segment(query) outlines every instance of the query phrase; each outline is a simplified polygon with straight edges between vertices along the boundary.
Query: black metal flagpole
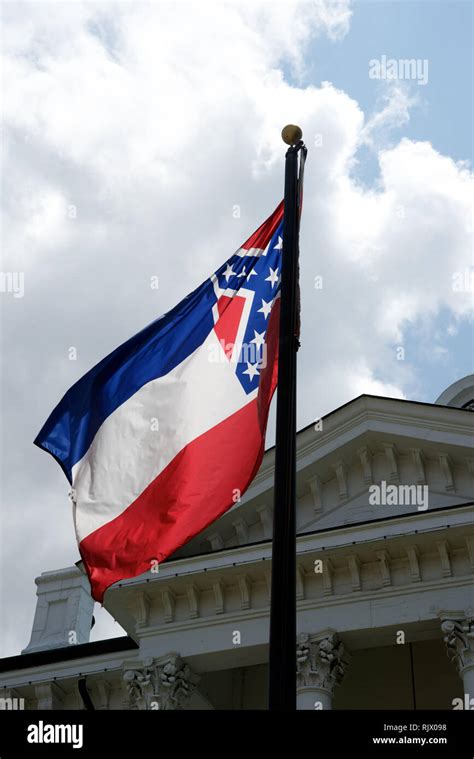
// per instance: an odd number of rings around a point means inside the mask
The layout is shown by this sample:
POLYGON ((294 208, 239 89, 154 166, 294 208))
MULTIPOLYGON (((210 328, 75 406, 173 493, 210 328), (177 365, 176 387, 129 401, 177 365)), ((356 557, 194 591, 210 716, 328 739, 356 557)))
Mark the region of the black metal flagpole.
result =
POLYGON ((276 435, 275 462, 270 627, 269 685, 269 710, 292 711, 296 709, 296 529, 295 506, 296 482, 296 355, 299 345, 299 288, 298 284, 299 222, 301 209, 303 170, 307 150, 302 141, 302 130, 298 127, 289 125, 282 130, 282 138, 290 146, 286 154, 285 173, 283 239, 282 264, 276 435))

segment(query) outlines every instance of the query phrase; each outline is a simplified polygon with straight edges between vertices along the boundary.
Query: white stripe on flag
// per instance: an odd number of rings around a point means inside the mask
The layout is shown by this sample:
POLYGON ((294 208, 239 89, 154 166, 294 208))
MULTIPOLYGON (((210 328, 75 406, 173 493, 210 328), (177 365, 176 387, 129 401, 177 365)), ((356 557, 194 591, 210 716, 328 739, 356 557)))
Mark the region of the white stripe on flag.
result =
POLYGON ((86 454, 73 468, 73 487, 76 492, 76 534, 79 542, 87 536, 122 513, 163 470, 186 445, 230 416, 256 397, 256 391, 246 395, 236 375, 236 363, 229 363, 213 329, 205 342, 193 353, 167 375, 146 384, 107 418, 98 431, 86 454))

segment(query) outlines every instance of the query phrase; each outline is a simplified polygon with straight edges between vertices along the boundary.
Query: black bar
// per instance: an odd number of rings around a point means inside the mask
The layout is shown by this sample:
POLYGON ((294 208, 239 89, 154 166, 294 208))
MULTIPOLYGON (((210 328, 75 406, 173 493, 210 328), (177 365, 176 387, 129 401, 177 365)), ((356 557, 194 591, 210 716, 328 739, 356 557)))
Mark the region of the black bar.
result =
POLYGON ((468 710, 426 710, 414 712, 410 710, 309 710, 291 714, 282 720, 279 714, 256 710, 243 710, 239 717, 237 731, 235 710, 193 710, 119 711, 113 710, 79 710, 56 711, 52 710, 0 710, 0 755, 2 759, 26 759, 30 758, 59 759, 91 757, 104 756, 137 757, 137 734, 142 746, 156 746, 158 752, 171 755, 176 752, 176 734, 180 734, 180 744, 194 751, 196 735, 216 731, 216 722, 232 739, 232 757, 249 755, 249 734, 258 756, 273 753, 288 743, 293 752, 310 756, 315 755, 315 746, 330 746, 334 756, 398 759, 473 759, 472 713, 468 710), (30 743, 28 737, 31 725, 37 725, 40 720, 46 725, 75 725, 76 736, 82 726, 82 747, 76 751, 72 744, 30 743), (436 740, 436 745, 380 744, 380 738, 393 741, 436 740))
POLYGON ((290 147, 286 152, 280 322, 276 429, 271 595, 269 674, 269 710, 296 711, 296 531, 295 508, 296 476, 296 355, 299 344, 298 337, 298 240, 301 191, 298 180, 298 154, 301 148, 305 157, 305 149, 301 141, 296 145, 290 147))

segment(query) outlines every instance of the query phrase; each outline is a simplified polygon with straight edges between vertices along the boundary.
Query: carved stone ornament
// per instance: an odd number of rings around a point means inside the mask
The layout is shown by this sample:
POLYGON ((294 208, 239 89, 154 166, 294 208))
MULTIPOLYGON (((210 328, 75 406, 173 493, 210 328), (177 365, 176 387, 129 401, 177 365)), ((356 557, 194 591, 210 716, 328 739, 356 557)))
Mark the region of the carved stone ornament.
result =
POLYGON ((126 668, 123 677, 125 702, 126 708, 134 710, 173 710, 182 708, 190 696, 200 678, 193 673, 189 665, 178 656, 173 654, 166 659, 155 662, 151 659, 145 660, 140 668, 126 668))
POLYGON ((297 667, 297 687, 306 687, 323 688, 333 693, 334 687, 342 682, 349 662, 344 657, 345 653, 344 646, 334 633, 328 633, 321 637, 312 640, 307 633, 303 633, 298 636, 296 653, 297 667))
POLYGON ((443 633, 448 657, 455 665, 460 675, 466 667, 474 665, 474 622, 471 618, 463 620, 453 620, 451 619, 442 621, 441 628, 443 633))

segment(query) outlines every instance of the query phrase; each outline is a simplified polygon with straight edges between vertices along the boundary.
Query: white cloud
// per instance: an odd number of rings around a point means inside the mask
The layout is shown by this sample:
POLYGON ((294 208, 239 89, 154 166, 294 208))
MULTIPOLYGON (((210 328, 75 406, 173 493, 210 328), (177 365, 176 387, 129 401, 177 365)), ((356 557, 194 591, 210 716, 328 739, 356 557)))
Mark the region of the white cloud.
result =
POLYGON ((401 82, 393 83, 389 82, 384 89, 381 105, 367 121, 361 133, 360 142, 374 148, 387 143, 387 136, 390 130, 404 126, 410 119, 410 109, 418 103, 419 99, 418 95, 413 93, 406 84, 401 82))
POLYGON ((319 88, 291 86, 285 74, 289 67, 301 75, 308 43, 322 32, 337 40, 347 32, 350 16, 349 3, 227 4, 55 4, 55 13, 37 3, 4 5, 4 123, 6 138, 3 244, 5 269, 25 271, 25 298, 4 300, 4 348, 8 370, 4 383, 4 470, 9 474, 3 490, 8 516, 2 528, 3 604, 16 607, 4 637, 4 656, 26 644, 34 610, 34 575, 77 560, 66 482, 57 465, 30 444, 43 422, 66 389, 107 352, 181 299, 223 262, 270 212, 282 197, 284 147, 279 134, 285 122, 301 123, 309 149, 301 245, 302 341, 299 364, 299 423, 300 427, 363 392, 403 396, 415 377, 408 362, 396 361, 395 346, 402 343, 407 325, 447 307, 457 323, 469 310, 469 294, 452 290, 452 273, 470 264, 470 176, 467 168, 436 152, 430 144, 404 140, 394 145, 382 144, 385 126, 405 120, 410 104, 401 100, 387 104, 366 123, 359 104, 329 83, 319 88), (373 189, 362 188, 352 176, 357 150, 368 138, 380 161, 380 183, 373 189), (159 275, 160 290, 150 290, 150 276, 159 275), (67 360, 70 346, 77 347, 78 361, 67 360), (323 275, 323 290, 313 287, 316 275, 323 275), (77 208, 77 219, 67 215, 71 204, 77 208), (241 208, 241 218, 233 218, 236 204, 241 208))

